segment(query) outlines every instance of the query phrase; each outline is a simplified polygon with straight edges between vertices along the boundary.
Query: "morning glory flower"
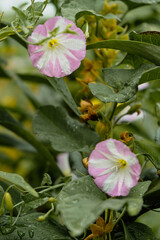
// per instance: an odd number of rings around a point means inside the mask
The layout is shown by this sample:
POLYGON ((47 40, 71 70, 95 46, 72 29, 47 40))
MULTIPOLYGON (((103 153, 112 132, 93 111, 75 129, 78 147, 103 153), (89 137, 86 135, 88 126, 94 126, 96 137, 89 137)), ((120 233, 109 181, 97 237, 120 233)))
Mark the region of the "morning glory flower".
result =
POLYGON ((88 171, 90 175, 94 177, 95 184, 104 192, 111 196, 125 196, 129 194, 130 189, 136 185, 139 178, 140 177, 141 167, 138 160, 133 152, 131 152, 130 148, 120 141, 113 139, 108 139, 97 144, 95 150, 91 154, 89 158, 88 171))
POLYGON ((43 74, 51 77, 55 77, 59 78, 70 74, 74 71, 80 66, 81 60, 85 58, 86 52, 86 41, 85 36, 81 29, 77 28, 73 22, 66 19, 62 17, 58 16, 50 19, 46 21, 43 25, 38 25, 34 30, 28 40, 34 44, 38 42, 40 45, 35 45, 29 44, 28 50, 30 55, 30 58, 34 66, 43 74))

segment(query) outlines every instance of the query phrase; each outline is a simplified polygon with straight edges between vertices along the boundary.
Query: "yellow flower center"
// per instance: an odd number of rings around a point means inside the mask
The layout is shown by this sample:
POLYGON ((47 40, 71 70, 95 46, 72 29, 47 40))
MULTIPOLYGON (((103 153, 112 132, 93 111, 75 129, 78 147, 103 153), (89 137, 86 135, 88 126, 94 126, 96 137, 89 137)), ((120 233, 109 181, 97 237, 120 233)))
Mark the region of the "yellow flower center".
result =
POLYGON ((56 48, 54 47, 58 46, 58 40, 56 39, 51 39, 48 43, 49 48, 56 48))
POLYGON ((125 167, 127 166, 127 162, 123 159, 121 159, 117 162, 119 162, 120 166, 124 168, 125 167))

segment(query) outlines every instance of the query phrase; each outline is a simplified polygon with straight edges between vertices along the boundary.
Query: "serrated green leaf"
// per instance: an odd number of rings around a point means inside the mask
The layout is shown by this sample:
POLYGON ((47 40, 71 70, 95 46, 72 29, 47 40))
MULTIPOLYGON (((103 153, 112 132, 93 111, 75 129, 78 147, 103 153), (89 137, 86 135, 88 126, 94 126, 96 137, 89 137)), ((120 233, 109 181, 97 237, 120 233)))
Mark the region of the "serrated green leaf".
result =
POLYGON ((0 171, 0 178, 17 186, 26 191, 32 195, 36 197, 38 197, 38 193, 24 180, 21 176, 17 174, 4 172, 0 171))
MULTIPOLYGON (((43 213, 33 213, 18 218, 16 225, 12 228, 10 225, 10 220, 9 216, 5 216, 1 217, 1 224, 0 239, 6 240, 11 239, 20 239, 19 235, 20 237, 21 235, 21 239, 26 240, 32 239, 37 240, 70 240, 72 239, 69 235, 67 230, 62 226, 56 222, 54 220, 52 223, 46 220, 42 222, 38 222, 37 220, 40 215, 43 215, 43 213), (7 235, 4 231, 8 231, 7 235), (7 230, 4 229, 8 228, 7 229, 7 230)), ((14 222, 16 218, 13 218, 14 222)))
POLYGON ((80 151, 84 150, 87 151, 89 150, 89 146, 93 145, 98 141, 98 137, 97 134, 87 127, 86 124, 83 124, 69 116, 65 109, 59 107, 49 106, 44 106, 46 107, 41 107, 35 114, 33 118, 33 130, 40 140, 43 141, 50 143, 55 150, 60 151, 66 151, 71 152, 76 151, 80 151))
POLYGON ((158 65, 160 65, 160 55, 159 55, 156 53, 160 51, 160 47, 149 43, 135 41, 127 40, 104 40, 106 41, 101 41, 91 44, 87 45, 87 50, 91 49, 102 48, 107 48, 116 49, 127 52, 131 54, 137 55, 147 59, 152 62, 158 65))

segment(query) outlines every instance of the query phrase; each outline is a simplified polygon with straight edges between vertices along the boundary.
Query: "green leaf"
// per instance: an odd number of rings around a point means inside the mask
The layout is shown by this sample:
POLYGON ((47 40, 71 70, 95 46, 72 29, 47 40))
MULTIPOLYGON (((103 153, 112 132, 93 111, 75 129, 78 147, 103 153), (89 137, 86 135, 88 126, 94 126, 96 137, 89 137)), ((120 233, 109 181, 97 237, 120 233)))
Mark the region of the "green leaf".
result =
MULTIPOLYGON (((146 74, 155 69, 160 68, 150 64, 141 64, 139 67, 134 70, 135 69, 117 69, 109 68, 103 69, 104 77, 104 81, 110 86, 116 89, 120 90, 124 88, 126 88, 127 83, 128 85, 133 83, 135 85, 139 84, 139 82, 144 74, 146 74)), ((147 80, 146 81, 147 83, 147 80)))
POLYGON ((8 37, 9 36, 15 34, 15 32, 12 27, 7 26, 0 29, 0 41, 2 41, 8 37))
POLYGON ((44 173, 43 178, 41 184, 41 186, 43 186, 47 184, 48 185, 52 185, 52 181, 50 175, 48 173, 44 173))
POLYGON ((12 9, 13 7, 13 9, 17 14, 21 22, 25 27, 26 24, 26 19, 27 19, 25 14, 24 13, 24 12, 17 8, 13 6, 12 9))
POLYGON ((151 69, 155 67, 155 66, 148 64, 142 64, 139 68, 135 70, 117 69, 104 69, 104 79, 107 83, 107 84, 116 89, 115 93, 111 88, 103 84, 97 83, 99 84, 91 83, 90 82, 89 87, 93 95, 94 95, 98 98, 103 102, 107 103, 108 102, 121 102, 119 103, 125 102, 132 98, 136 93, 138 90, 138 84, 141 77, 148 69, 151 69))
POLYGON ((68 184, 63 188, 58 197, 57 202, 57 209, 62 215, 64 222, 67 227, 73 234, 74 235, 78 235, 82 234, 84 229, 85 229, 98 218, 98 216, 106 209, 102 205, 105 199, 106 198, 104 193, 94 184, 93 180, 90 176, 86 176, 81 178, 80 178, 73 181, 68 184))
MULTIPOLYGON (((18 218, 18 221, 17 221, 15 226, 13 227, 10 226, 10 218, 9 216, 5 216, 1 217, 1 225, 0 238, 4 240, 15 239, 20 239, 27 240, 31 239, 38 240, 70 240, 72 239, 69 235, 66 229, 56 222, 54 220, 53 223, 52 223, 46 220, 42 222, 38 222, 37 220, 40 215, 42 215, 42 213, 33 213, 18 218)), ((14 222, 16 218, 13 218, 13 222, 14 222)))
POLYGON ((158 65, 160 65, 160 55, 156 53, 160 51, 160 47, 149 43, 135 41, 127 40, 104 40, 106 41, 101 41, 91 44, 87 45, 87 49, 103 48, 107 48, 116 49, 127 52, 131 54, 137 55, 147 59, 152 62, 158 65))
POLYGON ((24 214, 25 213, 29 212, 29 211, 37 208, 43 205, 48 202, 49 198, 50 197, 47 197, 43 198, 35 199, 27 203, 25 203, 25 205, 23 209, 24 214))
POLYGON ((154 179, 151 184, 147 192, 145 193, 144 198, 145 203, 150 205, 154 207, 152 208, 159 208, 160 206, 160 197, 159 199, 160 193, 160 178, 156 178, 158 179, 154 179))
POLYGON ((24 180, 21 176, 17 174, 4 172, 0 171, 0 178, 17 186, 26 191, 32 195, 36 197, 38 197, 38 193, 24 180))
POLYGON ((82 155, 78 152, 73 152, 69 154, 69 162, 71 166, 72 172, 79 177, 83 176, 81 174, 81 173, 85 175, 89 174, 88 173, 88 171, 84 166, 82 162, 82 155))
POLYGON ((127 4, 128 8, 129 6, 129 9, 131 9, 144 5, 156 4, 160 2, 160 0, 140 0, 142 1, 138 0, 120 0, 127 4))
POLYGON ((126 238, 126 240, 138 240, 142 239, 149 240, 156 240, 156 239, 153 233, 151 228, 150 228, 144 224, 136 222, 134 222, 132 223, 127 226, 127 230, 129 234, 130 238, 126 238))
POLYGON ((102 19, 100 18, 107 19, 118 19, 116 20, 121 21, 117 16, 111 13, 109 13, 103 16, 104 15, 99 14, 92 10, 82 10, 84 11, 80 11, 76 13, 75 17, 76 21, 81 17, 87 15, 92 15, 96 17, 98 19, 102 19))
POLYGON ((139 84, 140 84, 151 81, 156 80, 160 80, 160 67, 156 67, 153 69, 149 70, 144 73, 140 79, 139 84))
POLYGON ((125 238, 124 240, 133 240, 133 239, 128 230, 126 226, 123 221, 124 220, 121 220, 123 225, 124 232, 125 238))
POLYGON ((71 0, 68 2, 64 2, 61 7, 61 10, 62 16, 72 21, 75 21, 75 17, 80 11, 79 17, 76 17, 77 19, 82 16, 82 12, 84 12, 88 11, 86 12, 90 13, 86 15, 91 15, 90 14, 91 12, 93 16, 93 14, 99 16, 96 13, 100 11, 104 3, 104 1, 102 0, 89 0, 87 1, 83 0, 79 1, 75 0, 71 0))
MULTIPOLYGON (((33 3, 34 13, 37 15, 38 12, 40 14, 42 12, 44 4, 44 2, 35 2, 33 3)), ((31 5, 26 9, 30 12, 32 11, 32 5, 31 5)))
POLYGON ((132 188, 128 196, 127 197, 128 206, 127 204, 127 210, 130 216, 136 216, 140 211, 142 207, 143 203, 143 196, 148 189, 151 183, 151 181, 147 181, 143 182, 138 182, 136 186, 132 188))
POLYGON ((95 221, 102 213, 105 209, 120 210, 126 203, 127 205, 129 214, 134 215, 138 214, 141 209, 143 202, 142 198, 144 194, 147 190, 150 183, 150 180, 142 183, 138 183, 135 187, 131 189, 130 194, 126 197, 119 199, 112 199, 110 198, 106 200, 105 194, 94 184, 93 180, 90 176, 86 176, 75 180, 66 185, 61 191, 57 200, 57 208, 62 215, 65 224, 70 231, 72 231, 74 235, 80 235, 89 225, 95 221))
POLYGON ((139 151, 142 153, 147 154, 150 156, 150 160, 157 169, 160 169, 160 144, 158 144, 155 142, 145 138, 141 138, 137 136, 135 142, 135 146, 138 150, 139 151))
POLYGON ((95 96, 103 102, 107 103, 108 102, 119 102, 120 99, 118 98, 117 97, 115 93, 111 88, 104 84, 98 83, 89 83, 88 85, 93 95, 95 96))
POLYGON ((98 141, 98 137, 96 133, 95 132, 88 128, 86 124, 83 124, 69 116, 65 109, 59 107, 49 106, 44 106, 46 107, 41 107, 35 114, 33 118, 33 130, 34 132, 38 137, 41 141, 49 142, 55 150, 60 151, 66 151, 71 152, 79 150, 80 151, 88 151, 89 149, 88 147, 93 145, 98 141))
POLYGON ((59 78, 54 78, 46 77, 47 79, 56 91, 61 95, 63 99, 66 103, 73 111, 78 117, 80 114, 80 113, 74 100, 64 80, 64 79, 61 78, 57 79, 59 78))
POLYGON ((129 35, 130 40, 132 40, 142 42, 150 43, 154 45, 160 46, 160 32, 152 31, 148 31, 140 33, 137 33, 133 31, 133 33, 132 31, 129 35))

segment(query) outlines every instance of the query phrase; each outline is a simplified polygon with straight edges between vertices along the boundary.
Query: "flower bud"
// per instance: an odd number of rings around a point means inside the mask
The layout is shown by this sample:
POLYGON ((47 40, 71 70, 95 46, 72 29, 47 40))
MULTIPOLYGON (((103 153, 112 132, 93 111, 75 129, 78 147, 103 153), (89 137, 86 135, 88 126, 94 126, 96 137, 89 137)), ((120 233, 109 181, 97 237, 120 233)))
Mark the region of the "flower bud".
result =
POLYGON ((11 212, 13 209, 13 205, 14 207, 11 196, 9 192, 6 192, 4 197, 5 199, 6 209, 11 212))
POLYGON ((107 136, 108 131, 107 124, 103 122, 99 121, 98 120, 96 127, 96 131, 100 137, 101 140, 105 140, 107 136))
POLYGON ((38 217, 38 221, 40 222, 45 220, 45 217, 46 216, 42 215, 38 217))
POLYGON ((88 168, 88 157, 87 157, 83 159, 82 162, 85 167, 88 168))
POLYGON ((51 203, 55 203, 56 201, 57 200, 53 197, 50 197, 48 201, 51 203))

